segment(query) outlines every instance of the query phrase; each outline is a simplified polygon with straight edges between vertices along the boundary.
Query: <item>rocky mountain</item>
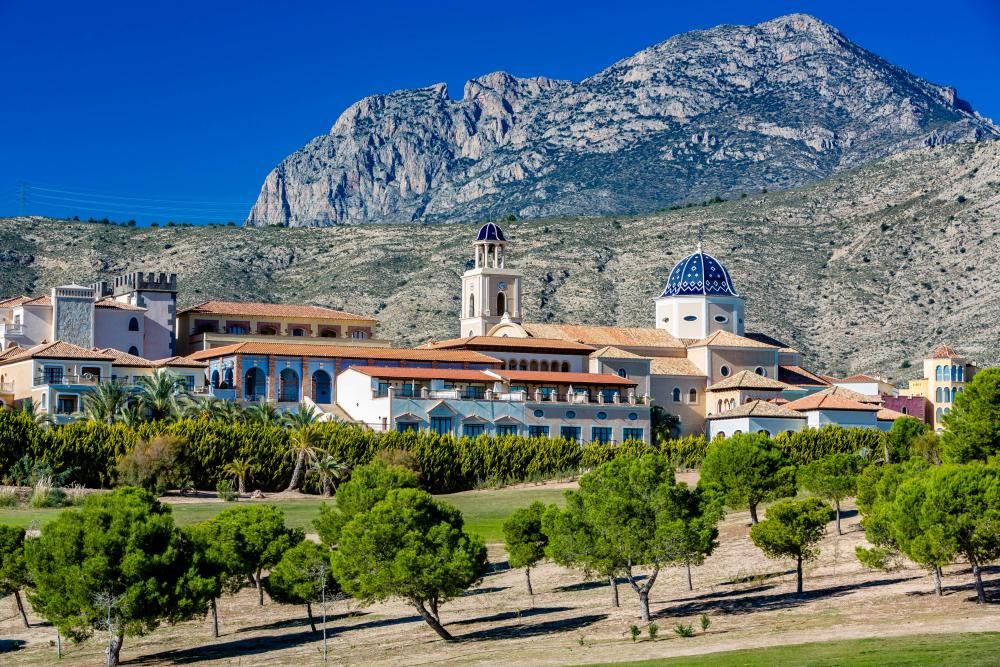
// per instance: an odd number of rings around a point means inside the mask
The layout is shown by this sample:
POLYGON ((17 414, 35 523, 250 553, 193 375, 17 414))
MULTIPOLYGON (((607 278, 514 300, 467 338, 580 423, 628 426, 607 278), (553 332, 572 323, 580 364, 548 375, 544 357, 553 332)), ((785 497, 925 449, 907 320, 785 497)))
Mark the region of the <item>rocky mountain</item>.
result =
MULTIPOLYGON (((945 341, 983 364, 1000 365, 1000 140, 910 150, 807 186, 646 215, 529 220, 503 225, 511 242, 507 262, 525 272, 524 302, 529 320, 653 326, 653 306, 675 261, 692 251, 701 230, 706 248, 728 267, 739 291, 747 298, 747 327, 783 339, 803 351, 815 369, 834 373, 881 372, 898 378, 912 376, 924 353, 945 341)), ((211 298, 311 303, 376 315, 381 322, 379 336, 409 345, 458 335, 460 276, 472 262, 471 245, 478 225, 359 225, 312 229, 208 227, 133 228, 35 218, 0 218, 0 296, 45 293, 53 284, 82 283, 132 270, 177 271, 182 306, 211 298)))
POLYGON ((499 71, 467 82, 461 100, 452 100, 444 84, 364 98, 347 109, 330 130, 284 160, 266 178, 247 225, 324 226, 343 223, 469 221, 515 215, 520 218, 571 215, 611 215, 654 211, 673 204, 809 183, 875 159, 915 147, 999 137, 1000 130, 958 97, 954 89, 928 83, 854 44, 834 28, 808 15, 794 14, 752 26, 729 25, 682 34, 635 54, 580 82, 515 77, 499 71))

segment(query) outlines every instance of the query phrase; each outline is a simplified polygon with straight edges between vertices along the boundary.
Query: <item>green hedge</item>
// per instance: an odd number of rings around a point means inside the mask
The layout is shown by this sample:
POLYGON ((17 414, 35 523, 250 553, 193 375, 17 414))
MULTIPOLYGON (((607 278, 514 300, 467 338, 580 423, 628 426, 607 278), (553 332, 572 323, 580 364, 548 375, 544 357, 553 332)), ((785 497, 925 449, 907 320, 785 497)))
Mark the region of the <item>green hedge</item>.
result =
MULTIPOLYGON (((21 413, 0 410, 0 478, 7 474, 14 462, 26 455, 51 463, 56 470, 73 470, 72 481, 91 487, 107 487, 116 483, 116 461, 137 443, 163 433, 183 437, 196 488, 214 489, 226 464, 236 459, 249 459, 255 464, 251 487, 269 491, 282 490, 290 478, 293 462, 286 456, 289 434, 283 427, 202 419, 146 423, 134 429, 122 424, 109 425, 98 422, 80 422, 45 430, 21 413)), ((369 462, 382 450, 403 450, 412 453, 419 463, 424 487, 436 493, 470 489, 480 485, 549 478, 568 471, 592 468, 618 457, 636 457, 659 450, 678 468, 699 468, 709 443, 699 435, 664 442, 659 448, 635 440, 619 444, 592 443, 582 446, 564 439, 530 438, 513 436, 466 438, 438 435, 430 432, 378 433, 339 423, 323 423, 319 427, 320 446, 352 467, 369 462)), ((863 453, 872 458, 880 458, 887 435, 879 431, 831 426, 776 436, 775 443, 799 466, 835 452, 863 453)))

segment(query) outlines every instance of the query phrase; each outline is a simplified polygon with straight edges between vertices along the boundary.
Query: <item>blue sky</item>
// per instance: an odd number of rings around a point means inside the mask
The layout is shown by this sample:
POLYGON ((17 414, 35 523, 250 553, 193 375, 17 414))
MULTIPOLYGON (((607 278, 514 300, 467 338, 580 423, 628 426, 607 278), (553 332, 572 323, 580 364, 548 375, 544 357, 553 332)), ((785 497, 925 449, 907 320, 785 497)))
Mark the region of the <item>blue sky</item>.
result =
POLYGON ((29 182, 29 213, 151 221, 242 221, 267 172, 284 157, 329 128, 344 108, 362 96, 445 81, 456 98, 467 79, 496 70, 577 80, 643 48, 681 32, 726 23, 754 23, 798 10, 813 14, 835 26, 859 44, 935 83, 952 85, 983 114, 1000 121, 1000 4, 995 0, 953 0, 949 3, 720 1, 685 3, 651 2, 433 2, 186 2, 51 2, 0 0, 0 216, 18 212, 17 183, 29 182))

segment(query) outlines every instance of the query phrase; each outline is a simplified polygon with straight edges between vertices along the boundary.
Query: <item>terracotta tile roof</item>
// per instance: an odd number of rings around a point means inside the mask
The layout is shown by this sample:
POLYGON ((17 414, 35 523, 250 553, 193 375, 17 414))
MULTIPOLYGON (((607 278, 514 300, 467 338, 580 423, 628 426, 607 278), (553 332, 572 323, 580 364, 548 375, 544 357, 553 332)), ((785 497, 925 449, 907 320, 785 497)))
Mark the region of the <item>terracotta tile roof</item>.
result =
POLYGON ((530 323, 525 323, 521 325, 532 337, 545 338, 558 338, 595 346, 648 347, 683 348, 683 343, 665 330, 653 328, 601 326, 592 326, 576 324, 530 323))
POLYGON ((12 345, 6 350, 0 352, 0 361, 1 361, 9 357, 13 356, 22 352, 22 349, 16 345, 12 345))
POLYGON ((409 368, 368 366, 352 366, 349 370, 356 371, 372 377, 391 379, 435 379, 492 383, 497 382, 497 378, 483 371, 471 369, 409 368))
POLYGON ((783 352, 797 353, 798 350, 781 341, 761 332, 745 332, 745 337, 760 342, 778 347, 782 353, 783 352))
POLYGON ((154 367, 154 363, 150 360, 113 348, 94 349, 98 352, 112 357, 114 366, 132 367, 139 368, 150 368, 154 367))
POLYGON ((637 355, 613 346, 605 346, 589 354, 591 358, 627 359, 639 359, 644 358, 637 355))
POLYGON ((722 330, 717 330, 706 337, 699 340, 687 347, 704 347, 708 346, 727 347, 768 349, 779 349, 778 346, 766 343, 722 330))
POLYGON ((881 405, 882 401, 881 397, 868 395, 838 386, 833 386, 817 393, 845 399, 856 402, 868 404, 881 405))
POLYGON ((251 354, 302 357, 389 360, 410 361, 433 361, 453 363, 469 363, 499 365, 501 361, 493 357, 471 350, 439 350, 404 348, 391 348, 360 346, 304 345, 291 343, 249 341, 203 350, 188 354, 186 358, 198 361, 236 354, 251 354))
POLYGON ((778 380, 790 385, 803 386, 828 386, 830 383, 819 376, 799 366, 793 365, 787 366, 779 366, 778 380))
POLYGON ((708 387, 706 391, 720 391, 740 389, 767 390, 780 391, 791 388, 790 386, 782 382, 762 376, 748 370, 744 370, 720 381, 708 387))
POLYGON ((122 310, 145 312, 147 309, 130 304, 117 301, 111 298, 105 298, 95 302, 95 307, 104 308, 110 308, 122 310))
POLYGON ((14 307, 22 304, 27 301, 31 300, 31 297, 20 295, 21 296, 10 297, 0 300, 0 307, 14 307))
POLYGON ((232 302, 216 300, 210 300, 194 306, 186 308, 178 312, 178 316, 186 314, 225 315, 257 317, 285 317, 338 320, 361 320, 371 322, 376 322, 375 318, 319 306, 288 304, 272 304, 257 302, 232 302))
POLYGON ((875 414, 878 421, 894 421, 903 417, 908 416, 904 414, 888 408, 882 408, 875 414))
POLYGON ((47 295, 37 297, 28 299, 22 302, 20 305, 43 306, 52 306, 51 296, 47 295))
POLYGON ((577 342, 559 338, 550 339, 533 337, 523 338, 492 336, 472 336, 441 341, 431 341, 419 347, 429 349, 457 349, 498 350, 509 349, 543 351, 556 350, 562 352, 577 352, 589 354, 595 348, 577 342))
POLYGON ((769 417, 791 419, 806 419, 805 415, 778 404, 761 400, 753 400, 721 413, 706 416, 706 420, 746 417, 764 418, 769 417))
POLYGON ((801 411, 824 410, 844 410, 877 412, 879 408, 870 404, 866 404, 837 396, 830 395, 823 392, 818 392, 785 404, 786 409, 801 411))
POLYGON ((161 368, 165 367, 172 368, 176 367, 189 368, 207 368, 209 364, 180 356, 174 356, 166 358, 152 361, 155 366, 161 368))
POLYGON ((875 382, 881 382, 882 380, 874 377, 863 374, 856 374, 845 378, 843 378, 840 382, 860 383, 875 382))
POLYGON ((953 348, 945 344, 941 344, 934 349, 930 358, 937 359, 948 359, 961 358, 961 355, 953 348))
POLYGON ((634 386, 638 384, 636 381, 611 374, 562 372, 525 371, 505 370, 497 370, 492 372, 510 381, 521 382, 590 385, 634 386))
POLYGON ((651 360, 650 371, 652 375, 695 377, 706 377, 703 371, 687 358, 659 357, 653 357, 651 360))
POLYGON ((49 343, 43 343, 23 350, 18 354, 3 359, 4 364, 26 359, 39 358, 66 359, 79 359, 99 361, 114 361, 113 356, 94 350, 90 350, 62 341, 57 341, 49 343))

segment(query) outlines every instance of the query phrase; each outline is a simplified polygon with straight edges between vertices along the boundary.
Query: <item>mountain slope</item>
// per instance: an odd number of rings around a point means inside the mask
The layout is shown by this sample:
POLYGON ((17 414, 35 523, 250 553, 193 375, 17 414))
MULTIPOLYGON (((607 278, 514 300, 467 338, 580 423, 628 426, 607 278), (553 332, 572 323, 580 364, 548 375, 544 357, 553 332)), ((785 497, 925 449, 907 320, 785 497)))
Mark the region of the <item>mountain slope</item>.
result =
POLYGON ((329 131, 287 158, 267 176, 247 221, 249 225, 321 226, 356 222, 469 221, 491 217, 624 214, 656 210, 678 202, 698 201, 764 187, 783 188, 822 179, 847 168, 912 147, 999 137, 998 128, 978 115, 950 89, 930 84, 862 49, 829 25, 797 13, 753 26, 725 26, 682 34, 631 56, 578 83, 541 78, 517 78, 499 71, 467 82, 461 101, 450 99, 445 84, 364 98, 346 110, 329 131))
MULTIPOLYGON (((818 369, 832 372, 877 371, 903 377, 916 371, 899 368, 904 360, 915 362, 942 340, 984 364, 1000 363, 1000 140, 912 150, 805 187, 638 217, 532 220, 503 226, 511 242, 507 263, 525 272, 525 306, 529 320, 653 326, 653 305, 674 262, 692 250, 701 229, 706 247, 728 267, 739 291, 747 298, 747 328, 772 334, 801 349, 818 369)), ((40 293, 52 286, 140 269, 178 271, 182 305, 213 298, 317 303, 378 316, 381 336, 410 344, 458 335, 460 274, 469 266, 476 225, 359 225, 319 229, 227 228, 131 228, 34 218, 0 219, 0 295, 40 293)))

